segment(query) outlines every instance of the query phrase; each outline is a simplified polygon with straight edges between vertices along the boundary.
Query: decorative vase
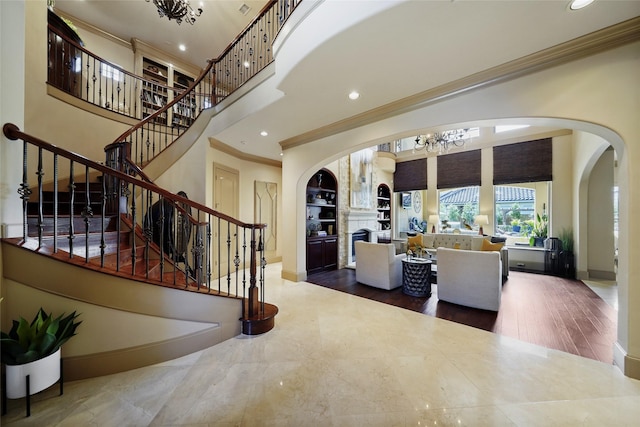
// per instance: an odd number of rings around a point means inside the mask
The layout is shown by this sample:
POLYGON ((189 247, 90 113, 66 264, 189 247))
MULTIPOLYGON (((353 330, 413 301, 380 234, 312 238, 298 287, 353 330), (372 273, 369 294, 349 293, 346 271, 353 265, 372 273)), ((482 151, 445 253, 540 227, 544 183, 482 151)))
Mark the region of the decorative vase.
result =
POLYGON ((6 394, 8 398, 13 399, 21 398, 26 396, 26 378, 29 374, 30 395, 35 394, 49 387, 57 382, 60 378, 60 370, 61 348, 57 351, 43 358, 29 363, 18 365, 6 365, 6 394))

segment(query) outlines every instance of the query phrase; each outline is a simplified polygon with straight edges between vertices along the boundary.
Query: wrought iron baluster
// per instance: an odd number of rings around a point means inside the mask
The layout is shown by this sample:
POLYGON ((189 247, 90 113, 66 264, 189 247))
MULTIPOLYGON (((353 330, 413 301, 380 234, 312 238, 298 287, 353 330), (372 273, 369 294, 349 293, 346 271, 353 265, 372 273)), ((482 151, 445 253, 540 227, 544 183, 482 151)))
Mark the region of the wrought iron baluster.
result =
POLYGON ((69 257, 72 258, 74 257, 73 250, 73 241, 75 237, 74 232, 74 213, 75 191, 74 165, 74 161, 70 161, 70 178, 68 189, 69 187, 69 229, 68 233, 69 247, 69 257))
POLYGON ((59 186, 58 181, 58 154, 54 154, 53 159, 53 187, 54 185, 53 194, 54 199, 53 202, 53 253, 58 253, 58 217, 59 213, 58 208, 59 201, 58 186, 59 186))
POLYGON ((22 200, 23 206, 23 240, 27 240, 28 212, 28 203, 32 192, 28 184, 28 168, 27 164, 28 156, 28 146, 26 141, 23 141, 23 173, 22 182, 17 192, 22 200))
POLYGON ((90 257, 89 250, 90 246, 89 242, 91 217, 92 218, 94 214, 90 204, 90 192, 89 171, 89 167, 85 165, 85 200, 86 204, 82 211, 81 210, 81 215, 85 223, 85 262, 88 263, 90 257))
POLYGON ((209 213, 207 219, 205 226, 206 228, 206 233, 205 256, 206 264, 202 263, 200 268, 205 268, 206 265, 206 279, 207 287, 210 292, 211 288, 211 278, 212 274, 211 259, 211 244, 212 240, 211 221, 211 216, 209 213))
POLYGON ((241 260, 240 261, 239 250, 239 246, 238 242, 239 238, 238 233, 238 226, 236 223, 235 228, 235 233, 234 237, 235 243, 235 248, 236 248, 234 260, 235 270, 235 293, 236 297, 238 294, 238 290, 239 282, 238 284, 239 274, 239 267, 241 260))
MULTIPOLYGON (((142 191, 147 195, 143 200, 143 204, 146 199, 146 218, 144 231, 145 241, 145 260, 144 258, 146 276, 148 276, 149 267, 150 261, 150 243, 153 238, 153 233, 152 202, 152 195, 151 190, 145 189, 142 191)), ((135 275, 135 270, 131 272, 135 275)))
POLYGON ((158 201, 160 209, 160 216, 157 221, 159 231, 160 253, 160 280, 162 281, 164 277, 164 251, 166 242, 165 241, 165 215, 167 215, 167 212, 165 212, 165 202, 164 198, 161 194, 158 201))
POLYGON ((221 252, 222 248, 221 239, 221 219, 217 216, 217 228, 216 241, 214 244, 216 248, 217 258, 217 273, 218 293, 222 292, 221 291, 221 252))
POLYGON ((261 297, 260 295, 261 306, 261 310, 264 315, 265 304, 265 270, 267 263, 265 256, 264 241, 264 234, 266 231, 266 229, 260 229, 260 239, 258 247, 258 251, 261 253, 260 258, 260 278, 259 278, 261 297))
POLYGON ((231 276, 230 277, 231 271, 231 264, 230 266, 231 258, 231 242, 232 244, 230 222, 226 220, 227 226, 227 251, 226 264, 227 272, 226 270, 227 282, 227 294, 231 293, 230 292, 231 276))
MULTIPOLYGON (((109 178, 103 172, 101 182, 101 212, 101 227, 100 250, 100 264, 102 268, 104 268, 105 260, 105 251, 106 247, 105 238, 105 219, 106 213, 107 191, 107 185, 106 183, 109 178)), ((119 244, 119 239, 117 239, 117 240, 119 244)))
MULTIPOLYGON (((135 198, 136 191, 136 187, 134 184, 132 189, 131 206, 132 230, 130 239, 131 243, 131 250, 132 268, 133 272, 135 272, 137 260, 137 241, 136 237, 137 217, 137 213, 136 196, 135 198)), ((120 218, 120 214, 118 214, 118 221, 120 218)), ((127 205, 129 204, 127 201, 127 205)))
POLYGON ((38 189, 38 218, 37 222, 38 226, 38 246, 42 248, 43 232, 44 226, 43 203, 43 178, 44 174, 43 169, 43 152, 42 148, 38 148, 38 163, 36 175, 37 175, 38 189))

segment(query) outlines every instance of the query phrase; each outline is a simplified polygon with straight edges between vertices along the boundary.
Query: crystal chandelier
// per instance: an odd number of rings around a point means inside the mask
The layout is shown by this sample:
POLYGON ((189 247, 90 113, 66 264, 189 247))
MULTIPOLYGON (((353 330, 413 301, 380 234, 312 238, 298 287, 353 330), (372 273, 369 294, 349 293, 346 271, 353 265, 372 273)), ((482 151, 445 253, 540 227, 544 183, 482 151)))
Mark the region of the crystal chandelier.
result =
POLYGON ((424 150, 428 152, 446 153, 453 147, 462 147, 472 137, 468 134, 470 129, 467 128, 463 129, 458 129, 443 131, 444 132, 422 135, 418 135, 415 140, 414 151, 424 150))
MULTIPOLYGON (((196 17, 200 17, 203 11, 201 7, 194 11, 188 0, 152 0, 154 5, 155 5, 161 18, 165 16, 170 20, 175 19, 179 26, 183 20, 192 25, 196 22, 196 17)), ((151 0, 147 0, 145 1, 150 2, 151 0)))

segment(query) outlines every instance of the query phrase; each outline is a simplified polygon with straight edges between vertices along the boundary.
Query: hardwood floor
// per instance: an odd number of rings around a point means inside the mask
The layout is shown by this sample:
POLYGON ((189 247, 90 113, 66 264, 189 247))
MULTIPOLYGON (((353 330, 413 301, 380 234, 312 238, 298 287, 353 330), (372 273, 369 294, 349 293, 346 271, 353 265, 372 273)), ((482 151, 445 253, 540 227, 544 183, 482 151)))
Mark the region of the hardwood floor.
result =
POLYGON ((617 312, 582 282, 553 276, 512 271, 504 284, 500 309, 498 313, 461 306, 437 300, 437 285, 432 285, 432 296, 428 298, 411 297, 402 293, 402 287, 387 291, 360 284, 355 279, 355 271, 349 268, 317 273, 309 276, 307 282, 385 303, 511 337, 531 343, 608 363, 613 363, 613 346, 616 339, 617 325, 617 312))

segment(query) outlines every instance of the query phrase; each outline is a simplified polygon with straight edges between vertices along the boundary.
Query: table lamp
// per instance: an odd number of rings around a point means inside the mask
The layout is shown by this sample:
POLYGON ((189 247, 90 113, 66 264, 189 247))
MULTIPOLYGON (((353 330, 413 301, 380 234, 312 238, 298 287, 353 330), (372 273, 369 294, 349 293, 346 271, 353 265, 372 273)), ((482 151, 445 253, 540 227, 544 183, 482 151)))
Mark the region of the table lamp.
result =
POLYGON ((483 226, 489 224, 488 217, 488 215, 476 215, 474 219, 474 223, 479 226, 479 235, 484 235, 483 230, 483 226))
POLYGON ((432 224, 432 228, 431 232, 433 233, 436 233, 436 226, 439 222, 439 216, 437 215, 429 215, 428 219, 428 223, 430 223, 432 224))

